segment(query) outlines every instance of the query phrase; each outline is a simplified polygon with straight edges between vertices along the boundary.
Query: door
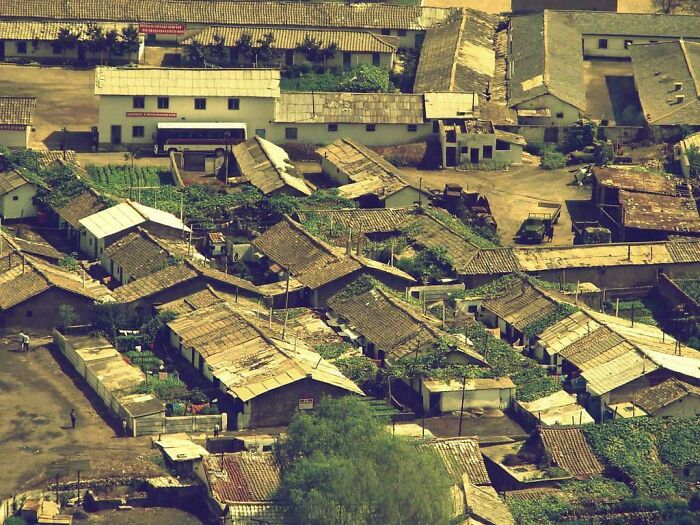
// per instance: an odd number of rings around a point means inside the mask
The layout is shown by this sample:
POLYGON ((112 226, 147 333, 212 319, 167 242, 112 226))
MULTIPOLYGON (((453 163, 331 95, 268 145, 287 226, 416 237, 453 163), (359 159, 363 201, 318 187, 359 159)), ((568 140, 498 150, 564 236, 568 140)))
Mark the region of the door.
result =
POLYGON ((451 147, 447 147, 446 150, 446 167, 453 167, 457 165, 457 156, 456 154, 457 148, 453 146, 451 147))
POLYGON ((78 44, 78 61, 83 64, 86 60, 86 53, 85 46, 80 44, 78 44))
POLYGON ((0 41, 0 60, 4 60, 5 58, 5 43, 4 41, 0 41))
POLYGON ((121 144, 121 126, 119 125, 112 125, 111 128, 111 134, 110 138, 111 144, 112 144, 116 145, 121 144))
POLYGON ((470 151, 470 163, 473 164, 478 164, 479 162, 479 155, 480 151, 479 148, 471 148, 470 151))
POLYGON ((347 52, 343 52, 343 67, 344 71, 349 71, 351 68, 351 53, 347 52))
POLYGON ((559 130, 557 127, 549 127, 545 129, 544 134, 544 142, 551 142, 555 143, 558 142, 558 138, 559 130))

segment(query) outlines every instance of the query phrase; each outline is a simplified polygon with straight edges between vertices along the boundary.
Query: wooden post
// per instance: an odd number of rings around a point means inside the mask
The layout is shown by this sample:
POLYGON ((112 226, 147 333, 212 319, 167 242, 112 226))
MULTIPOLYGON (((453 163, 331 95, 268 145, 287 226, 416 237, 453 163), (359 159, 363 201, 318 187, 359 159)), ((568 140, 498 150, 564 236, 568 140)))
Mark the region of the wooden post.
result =
POLYGON ((463 377, 462 389, 461 402, 460 414, 459 423, 458 436, 461 437, 462 429, 463 417, 464 401, 465 397, 466 381, 466 377, 463 377))
POLYGON ((390 266, 394 267, 394 240, 392 237, 391 242, 391 247, 390 262, 390 266))
POLYGON ((575 304, 578 305, 578 301, 579 291, 580 281, 577 281, 575 295, 575 304))
POLYGON ((283 341, 285 339, 286 331, 288 320, 288 309, 289 289, 290 283, 291 265, 287 271, 286 289, 285 294, 285 314, 283 326, 282 337, 283 341))
POLYGON ((269 311, 269 329, 273 328, 272 327, 272 322, 273 308, 274 307, 270 306, 269 311))
POLYGON ((615 317, 619 317, 619 296, 617 299, 616 297, 615 315, 615 317))
POLYGON ((239 290, 239 286, 237 284, 236 286, 235 299, 235 303, 239 302, 238 301, 239 290))

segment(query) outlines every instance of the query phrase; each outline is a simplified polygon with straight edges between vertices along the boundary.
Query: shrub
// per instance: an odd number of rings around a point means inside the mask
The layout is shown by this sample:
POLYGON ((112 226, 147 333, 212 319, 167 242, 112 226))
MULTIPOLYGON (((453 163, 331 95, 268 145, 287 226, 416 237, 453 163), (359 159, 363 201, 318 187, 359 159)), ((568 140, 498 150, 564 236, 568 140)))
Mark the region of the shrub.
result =
POLYGON ((324 359, 335 359, 339 357, 343 354, 352 349, 352 346, 347 343, 343 342, 337 343, 329 343, 319 344, 314 346, 314 350, 321 355, 324 359))
POLYGON ((563 153, 562 153, 551 146, 546 146, 542 152, 541 165, 542 169, 552 170, 564 168, 566 165, 566 159, 563 153))

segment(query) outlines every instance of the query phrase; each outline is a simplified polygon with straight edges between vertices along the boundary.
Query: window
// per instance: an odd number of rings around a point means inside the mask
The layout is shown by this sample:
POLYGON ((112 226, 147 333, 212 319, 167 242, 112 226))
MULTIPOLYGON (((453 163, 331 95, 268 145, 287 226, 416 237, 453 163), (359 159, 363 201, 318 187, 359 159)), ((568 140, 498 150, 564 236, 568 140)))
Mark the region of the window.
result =
POLYGON ((563 119, 564 117, 564 113, 562 112, 557 112, 556 114, 556 118, 559 119, 563 119))
POLYGON ((265 138, 266 132, 267 131, 263 128, 260 128, 255 130, 255 135, 256 135, 261 138, 265 138))
POLYGON ((464 146, 460 148, 460 152, 463 154, 468 154, 469 152, 469 148, 464 146))
POLYGON ((131 105, 132 105, 134 109, 142 109, 146 107, 146 97, 133 97, 131 100, 131 105))
POLYGON ((53 42, 51 45, 53 54, 55 55, 59 55, 63 52, 62 51, 61 45, 56 42, 53 42))
POLYGON ((599 39, 598 42, 598 48, 601 49, 607 49, 608 47, 608 40, 606 39, 599 39))
POLYGON ((169 97, 158 97, 157 100, 157 105, 158 109, 169 109, 169 97))
POLYGON ((633 41, 631 40, 625 40, 624 43, 624 48, 626 49, 630 48, 628 47, 633 44, 633 41))
POLYGON ((373 53, 372 56, 372 64, 375 66, 379 66, 380 64, 380 54, 378 53, 373 53))
POLYGON ((408 124, 407 127, 407 131, 410 132, 417 132, 417 125, 415 124, 408 124))
POLYGON ((407 35, 407 31, 403 29, 399 29, 397 32, 397 35, 400 37, 405 37, 407 35))
POLYGON ((30 318, 33 317, 33 311, 29 310, 27 310, 26 313, 26 317, 30 318))
POLYGON ((376 125, 374 124, 367 124, 366 127, 366 131, 368 132, 372 132, 376 131, 376 125))
POLYGON ((16 42, 16 49, 18 54, 26 54, 27 52, 27 43, 25 42, 16 42))
POLYGON ((197 110, 206 110, 206 98, 195 98, 194 101, 194 109, 197 110))
POLYGON ((14 201, 17 201, 18 200, 18 196, 16 195, 12 197, 13 202, 14 201))
POLYGON ((238 98, 229 98, 228 101, 228 109, 231 110, 239 110, 240 108, 240 99, 238 98))
POLYGON ((144 126, 133 126, 132 129, 132 137, 135 138, 141 138, 145 136, 145 130, 144 126))
POLYGON ((297 128, 285 128, 285 139, 290 140, 297 140, 298 135, 298 131, 297 128))
POLYGON ((485 159, 492 159, 493 157, 493 147, 484 145, 483 147, 482 158, 485 159))
POLYGON ((328 124, 327 128, 329 132, 337 132, 338 130, 338 124, 336 123, 332 123, 328 124))
POLYGON ((381 34, 387 36, 391 35, 391 30, 389 29, 382 29, 381 32, 381 34))

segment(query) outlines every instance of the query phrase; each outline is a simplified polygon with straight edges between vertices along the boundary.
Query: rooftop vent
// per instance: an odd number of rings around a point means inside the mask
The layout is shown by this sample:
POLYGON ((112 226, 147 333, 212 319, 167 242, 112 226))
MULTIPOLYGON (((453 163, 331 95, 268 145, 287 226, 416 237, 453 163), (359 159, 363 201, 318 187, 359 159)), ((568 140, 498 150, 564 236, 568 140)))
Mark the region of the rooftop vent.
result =
POLYGON ((684 102, 685 95, 676 95, 675 99, 677 104, 680 104, 684 102))
POLYGON ((674 85, 674 90, 677 91, 681 91, 683 86, 682 82, 675 82, 674 85))

